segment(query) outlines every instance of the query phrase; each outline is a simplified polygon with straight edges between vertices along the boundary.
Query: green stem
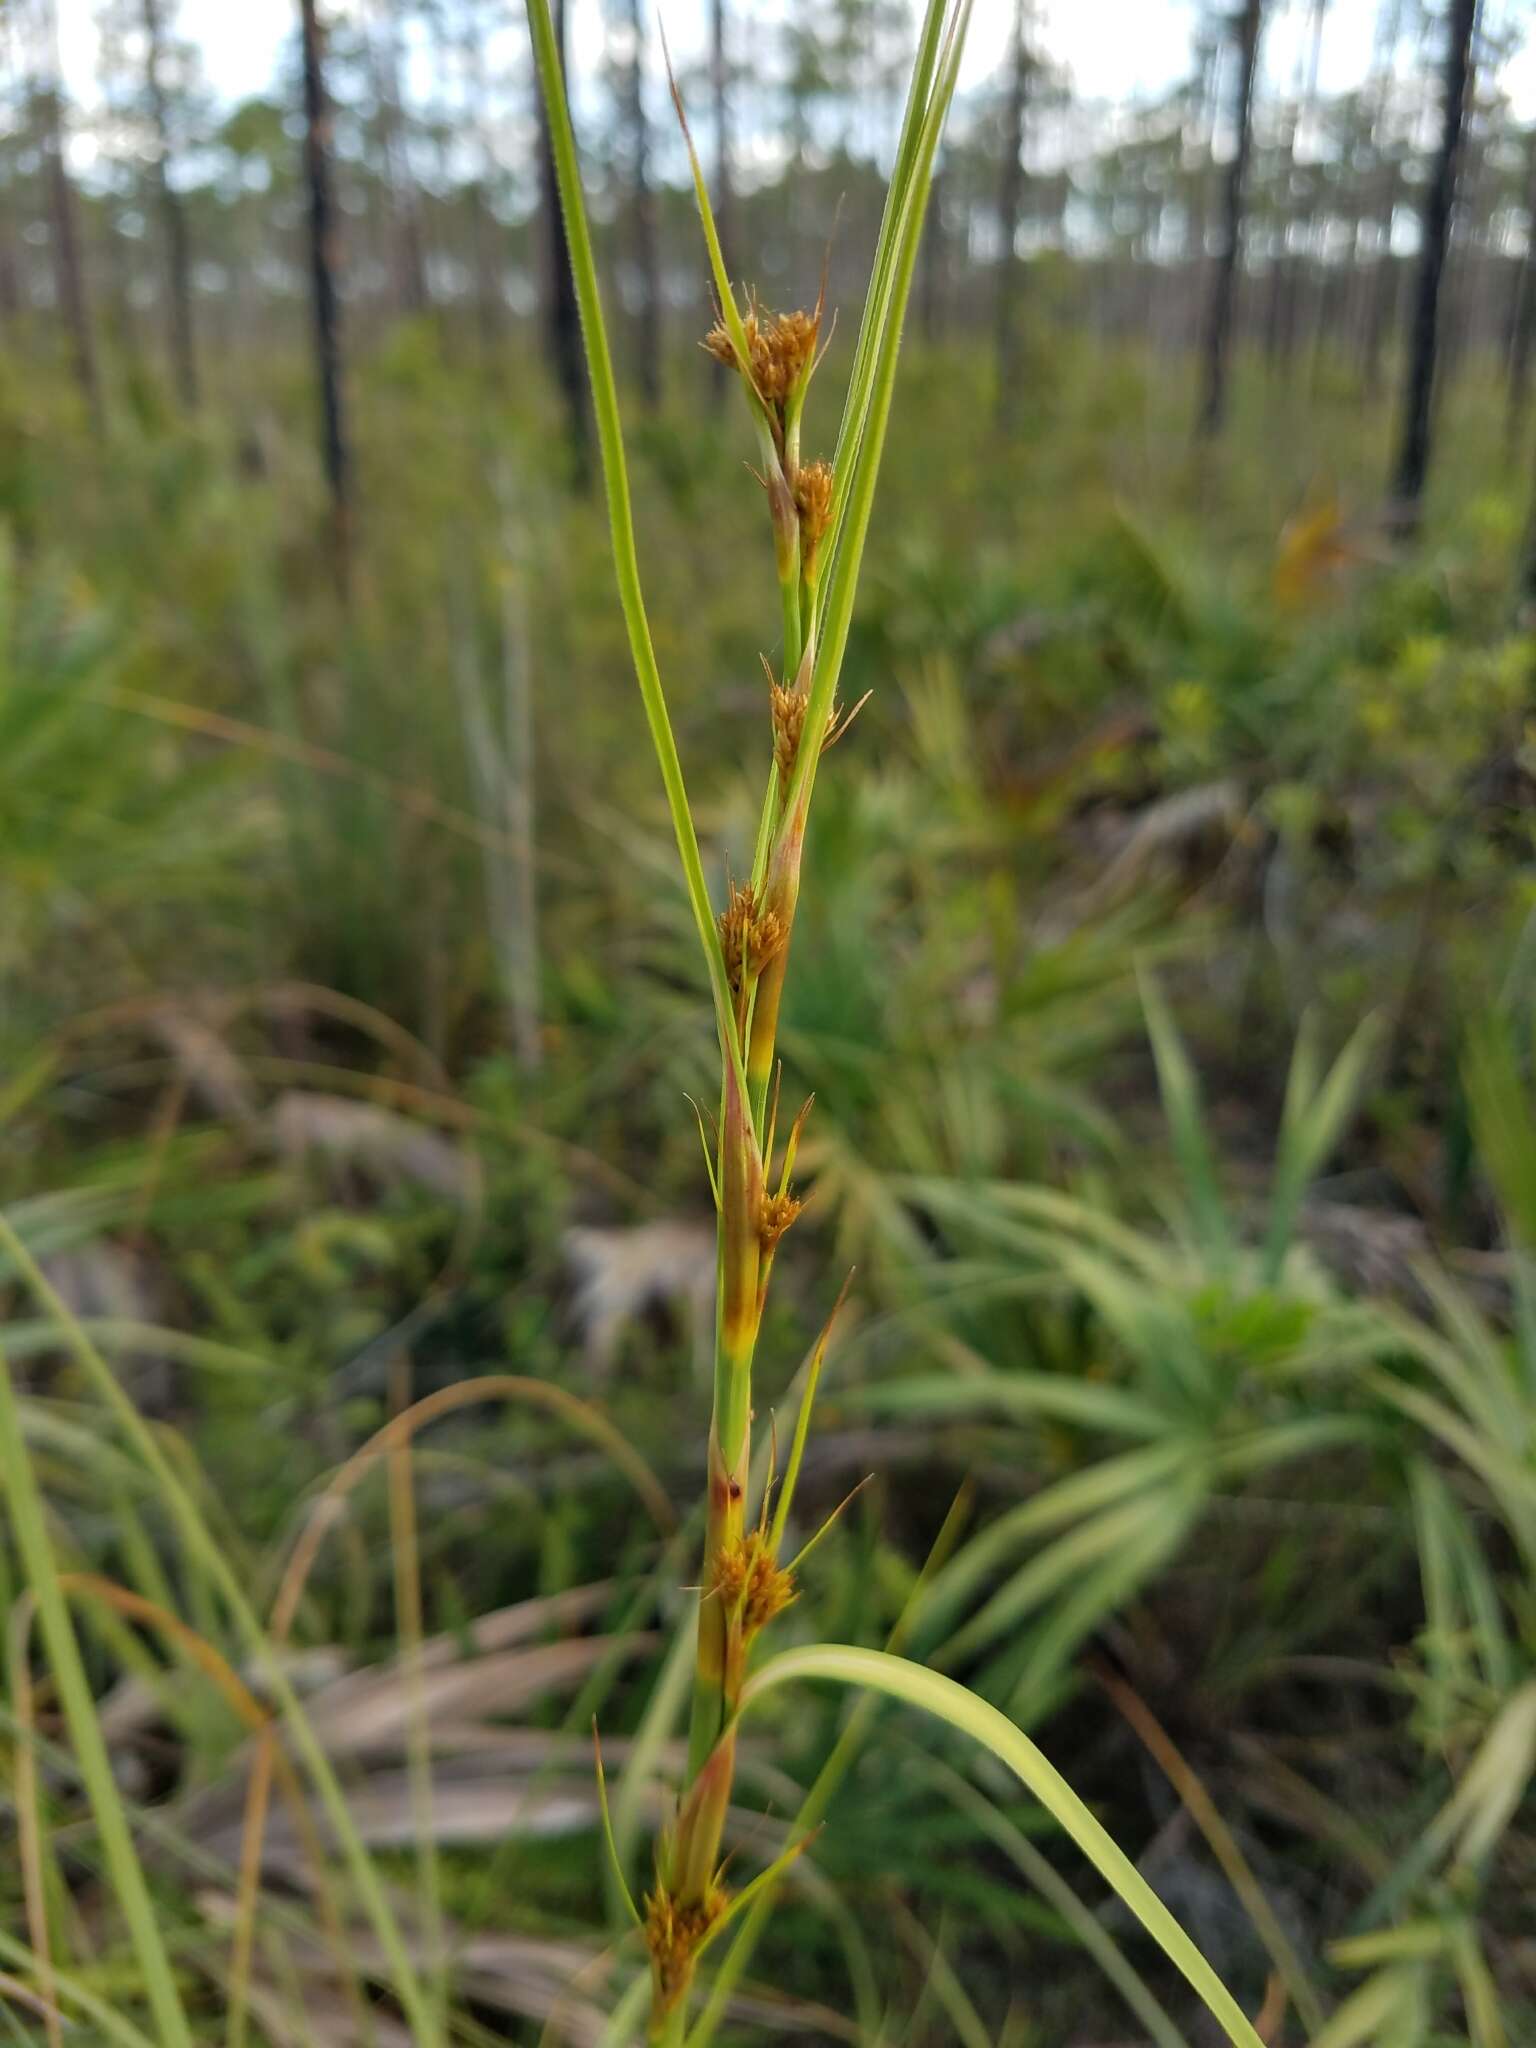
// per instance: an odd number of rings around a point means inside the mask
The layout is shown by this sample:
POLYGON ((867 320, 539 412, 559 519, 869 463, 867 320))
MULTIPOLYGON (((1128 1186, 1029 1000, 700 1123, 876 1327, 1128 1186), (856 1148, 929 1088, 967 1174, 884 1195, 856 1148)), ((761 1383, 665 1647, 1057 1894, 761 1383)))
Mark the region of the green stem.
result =
POLYGON ((548 125, 582 327, 595 415, 618 588, 637 679, 664 786, 687 889, 710 981, 723 1056, 739 1063, 725 966, 643 599, 618 402, 562 72, 548 0, 529 0, 528 9, 535 58, 548 125))
POLYGON ((786 682, 797 674, 802 653, 799 562, 798 553, 787 572, 781 567, 779 581, 784 650, 783 671, 786 682))
POLYGON ((902 326, 914 271, 936 151, 956 81, 972 0, 961 0, 939 60, 937 80, 923 113, 915 155, 900 206, 890 276, 883 304, 877 304, 878 321, 865 415, 847 483, 839 470, 833 489, 846 493, 846 505, 840 508, 836 556, 824 600, 825 611, 800 750, 786 806, 786 821, 795 814, 798 799, 809 800, 849 633, 855 593, 893 397, 902 326))

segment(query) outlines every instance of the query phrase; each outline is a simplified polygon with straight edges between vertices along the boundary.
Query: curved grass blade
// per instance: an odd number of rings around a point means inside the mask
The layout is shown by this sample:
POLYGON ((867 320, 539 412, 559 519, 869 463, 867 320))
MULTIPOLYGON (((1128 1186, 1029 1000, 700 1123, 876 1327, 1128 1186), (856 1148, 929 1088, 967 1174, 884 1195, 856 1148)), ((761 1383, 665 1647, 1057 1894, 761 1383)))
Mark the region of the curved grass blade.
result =
POLYGON ((1186 1048, 1161 989, 1150 973, 1141 973, 1139 980, 1148 1036, 1152 1046, 1161 1098, 1199 1243, 1220 1271, 1229 1267, 1233 1249, 1231 1233, 1204 1118, 1198 1082, 1186 1048))
POLYGON ((37 1605, 39 1619, 79 1766, 101 1840, 114 1894, 123 1913, 159 2035, 166 2048, 192 2048, 193 2038, 118 1788, 48 1534, 42 1500, 22 1433, 8 1365, 0 1354, 0 1465, 13 1533, 37 1605))
POLYGON ((772 1690, 801 1679, 821 1679, 880 1692, 929 1713, 974 1740, 1014 1772, 1088 1858, 1196 1992, 1236 2048, 1263 2048, 1253 2027, 1193 1942, 1100 1822, 1033 1743, 1003 1714, 945 1676, 884 1652, 844 1645, 817 1644, 780 1653, 760 1670, 743 1691, 742 1713, 772 1690))
MULTIPOLYGON (((387 1960, 390 1979, 423 2048, 438 2048, 441 2036, 380 1877, 353 1822, 341 1784, 281 1660, 271 1654, 268 1637, 241 1579, 212 1533, 184 1479, 107 1364, 0 1210, 0 1243, 40 1302, 54 1319, 85 1376, 153 1476, 188 1553, 203 1568, 260 1669, 320 1797, 343 1852, 346 1865, 387 1960)), ((10 1379, 0 1358, 0 1402, 10 1403, 10 1379)), ((173 2031, 165 2035, 167 2047, 191 2036, 173 2031)))

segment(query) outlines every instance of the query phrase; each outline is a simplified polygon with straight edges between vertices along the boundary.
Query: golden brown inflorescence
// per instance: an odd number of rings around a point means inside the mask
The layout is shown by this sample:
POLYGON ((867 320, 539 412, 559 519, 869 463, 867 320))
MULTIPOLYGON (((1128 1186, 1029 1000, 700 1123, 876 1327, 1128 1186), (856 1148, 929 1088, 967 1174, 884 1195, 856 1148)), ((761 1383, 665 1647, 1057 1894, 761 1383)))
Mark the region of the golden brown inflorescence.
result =
POLYGON ((792 488, 800 529, 803 572, 809 577, 814 571, 820 545, 830 525, 835 471, 829 462, 819 459, 795 468, 792 488))
POLYGON ((740 995, 746 979, 755 979, 785 943, 783 923, 775 911, 758 909, 755 890, 750 883, 732 887, 728 905, 717 920, 727 976, 733 995, 740 995))
POLYGON ((774 744, 774 756, 781 782, 781 789, 787 789, 792 778, 803 731, 807 700, 806 693, 792 686, 787 687, 770 680, 771 713, 774 744))
POLYGON ((659 1881, 645 1901, 644 1939, 652 1957, 657 1990, 664 2005, 671 2005, 686 1992, 693 1976, 695 1958, 700 1945, 727 1906, 727 1894, 721 1886, 711 1885, 701 1900, 686 1903, 674 1898, 659 1881))
POLYGON ((762 1530, 754 1528, 719 1553, 711 1591, 720 1598, 728 1614, 738 1615, 744 1641, 748 1641, 796 1599, 798 1591, 792 1572, 780 1567, 762 1530))
MULTIPOLYGON (((781 685, 770 676, 770 698, 775 760, 781 780, 781 790, 787 790, 798 759, 808 701, 807 694, 797 687, 781 685)), ((849 711, 835 701, 822 741, 823 752, 835 745, 843 737, 867 699, 867 694, 849 711)))
MULTIPOLYGON (((780 414, 807 377, 814 363, 821 319, 820 306, 813 313, 800 310, 784 314, 763 313, 754 305, 741 322, 749 357, 747 368, 752 384, 765 405, 780 414)), ((719 361, 730 368, 740 368, 736 346, 722 320, 714 325, 705 338, 704 346, 719 361)))
POLYGON ((805 1201, 789 1192, 785 1191, 775 1194, 764 1194, 758 1214, 758 1236, 764 1250, 770 1252, 774 1251, 783 1235, 795 1221, 803 1209, 805 1201))

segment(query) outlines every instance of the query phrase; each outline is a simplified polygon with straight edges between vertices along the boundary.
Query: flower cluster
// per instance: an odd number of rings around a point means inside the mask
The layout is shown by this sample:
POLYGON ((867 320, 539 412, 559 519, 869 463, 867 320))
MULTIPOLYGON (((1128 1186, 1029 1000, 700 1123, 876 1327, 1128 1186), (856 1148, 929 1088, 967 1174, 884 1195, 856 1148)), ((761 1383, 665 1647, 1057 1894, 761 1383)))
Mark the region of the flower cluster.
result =
POLYGON ((784 944, 786 935, 781 920, 774 910, 758 908, 756 893, 750 883, 733 887, 727 908, 720 913, 717 921, 728 979, 733 995, 740 995, 747 981, 755 979, 784 944))
MULTIPOLYGON (((754 304, 741 323, 749 358, 744 370, 762 402, 782 418, 795 399, 801 395, 814 366, 821 319, 820 304, 812 312, 799 310, 784 314, 762 313, 754 304)), ((723 322, 717 322, 705 338, 705 348, 726 367, 742 369, 735 343, 723 322)))
POLYGON ((714 1579, 710 1591, 719 1597, 729 1612, 738 1615, 743 1641, 747 1642, 797 1598, 798 1589, 792 1572, 779 1566, 764 1531, 755 1528, 719 1553, 714 1579))
POLYGON ((833 498, 834 472, 830 462, 819 459, 795 468, 790 482, 800 528, 803 572, 807 577, 813 576, 818 550, 830 524, 833 498))
POLYGON ((779 1241, 804 1209, 804 1200, 786 1191, 775 1194, 764 1193, 758 1215, 758 1238, 765 1252, 775 1251, 779 1241))
POLYGON ((700 1899, 686 1903, 673 1896, 660 1881, 645 1900, 644 1939, 651 1956, 659 2000, 668 2007, 681 1997, 691 1982, 697 1950, 727 1906, 727 1896, 723 1888, 712 1884, 700 1899))

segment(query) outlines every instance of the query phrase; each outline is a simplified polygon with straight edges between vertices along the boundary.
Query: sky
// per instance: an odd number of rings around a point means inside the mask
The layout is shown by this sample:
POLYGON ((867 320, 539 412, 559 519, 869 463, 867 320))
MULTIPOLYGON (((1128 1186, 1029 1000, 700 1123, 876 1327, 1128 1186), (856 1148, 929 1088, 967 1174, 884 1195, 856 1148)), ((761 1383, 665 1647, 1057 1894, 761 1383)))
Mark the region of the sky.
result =
MULTIPOLYGON (((1036 37, 1041 47, 1068 70, 1079 96, 1122 102, 1157 93, 1186 73, 1199 0, 1035 0, 1036 37)), ((198 46, 208 82, 220 98, 231 102, 263 89, 297 14, 296 0, 180 0, 174 8, 178 33, 198 46)), ((1321 83, 1326 92, 1360 82, 1369 68, 1379 0, 1329 0, 1322 47, 1321 83)), ((66 77, 78 104, 90 105, 96 99, 94 0, 57 0, 66 77)), ((1485 21, 1493 29, 1510 23, 1523 30, 1520 48, 1502 75, 1520 114, 1536 117, 1536 35, 1530 34, 1536 0, 1486 0, 1485 21)), ((1014 0, 976 0, 961 90, 991 71, 1007 48, 1014 0)), ((1287 0, 1272 17, 1265 44, 1265 70, 1272 84, 1289 85, 1308 33, 1309 0, 1287 0)), ((703 50, 703 0, 664 0, 659 10, 680 68, 703 50)), ((570 30, 574 67, 591 67, 602 44, 603 0, 573 0, 570 30)), ((779 11, 762 0, 736 0, 738 54, 750 63, 751 22, 779 11)), ((352 12, 359 0, 330 0, 334 13, 352 12)), ((509 15, 519 12, 519 0, 508 0, 509 15)))

